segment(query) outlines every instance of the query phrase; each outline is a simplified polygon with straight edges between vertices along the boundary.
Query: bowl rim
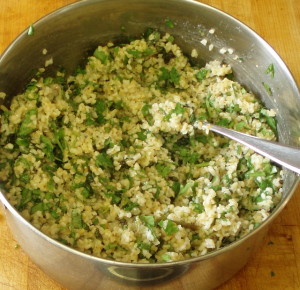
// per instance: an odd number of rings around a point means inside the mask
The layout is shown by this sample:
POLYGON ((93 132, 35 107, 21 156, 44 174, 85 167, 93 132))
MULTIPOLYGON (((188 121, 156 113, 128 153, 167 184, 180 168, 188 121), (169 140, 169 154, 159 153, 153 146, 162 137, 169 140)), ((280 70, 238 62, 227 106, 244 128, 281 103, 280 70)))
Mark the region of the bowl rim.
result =
MULTIPOLYGON (((292 197, 300 181, 300 176, 297 175, 295 180, 290 187, 287 192, 282 198, 280 202, 273 210, 267 219, 262 222, 258 227, 252 230, 247 234, 233 242, 221 248, 212 251, 204 255, 177 261, 167 262, 148 263, 126 262, 110 260, 82 252, 64 244, 50 237, 35 227, 20 214, 10 203, 0 188, 0 200, 4 206, 5 210, 9 210, 12 215, 20 222, 41 238, 53 245, 76 256, 98 263, 100 262, 112 266, 131 268, 145 268, 168 267, 184 265, 188 263, 195 263, 210 259, 220 255, 240 245, 271 223, 280 213, 292 197)), ((271 45, 249 26, 228 13, 207 4, 202 3, 195 0, 165 0, 163 1, 176 2, 180 2, 201 7, 222 15, 226 17, 248 31, 251 35, 263 43, 266 48, 279 63, 290 80, 300 99, 299 88, 291 72, 283 60, 271 45)), ((63 6, 48 13, 31 24, 35 27, 53 17, 57 17, 57 15, 79 8, 88 4, 92 5, 97 2, 111 2, 115 0, 81 0, 63 6)), ((7 54, 12 50, 15 43, 27 36, 29 27, 27 27, 13 40, 0 56, 0 64, 7 54)), ((129 0, 133 2, 142 0, 129 0)), ((151 3, 151 0, 147 2, 151 3)))

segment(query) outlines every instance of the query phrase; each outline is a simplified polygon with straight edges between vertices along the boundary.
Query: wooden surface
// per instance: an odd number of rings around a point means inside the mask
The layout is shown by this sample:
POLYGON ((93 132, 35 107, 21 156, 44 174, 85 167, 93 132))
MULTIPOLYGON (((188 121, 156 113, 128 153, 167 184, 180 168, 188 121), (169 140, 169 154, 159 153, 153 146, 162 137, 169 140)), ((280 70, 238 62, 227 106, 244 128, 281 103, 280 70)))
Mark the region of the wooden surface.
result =
MULTIPOLYGON (((247 266, 229 281, 217 289, 220 290, 253 289, 300 289, 300 188, 299 187, 292 199, 272 225, 266 242, 259 253, 249 262, 247 266)), ((300 0, 294 0, 209 0, 203 0, 203 2, 225 11, 248 25, 268 41, 284 60, 293 74, 298 84, 300 84, 300 0)), ((59 290, 64 289, 48 277, 34 265, 14 240, 6 225, 5 219, 0 211, 0 289, 48 289, 59 290)), ((33 22, 49 12, 74 1, 67 0, 0 0, 0 54, 16 36, 33 22)), ((187 289, 179 281, 175 281, 162 288, 175 290, 180 289, 187 289)))

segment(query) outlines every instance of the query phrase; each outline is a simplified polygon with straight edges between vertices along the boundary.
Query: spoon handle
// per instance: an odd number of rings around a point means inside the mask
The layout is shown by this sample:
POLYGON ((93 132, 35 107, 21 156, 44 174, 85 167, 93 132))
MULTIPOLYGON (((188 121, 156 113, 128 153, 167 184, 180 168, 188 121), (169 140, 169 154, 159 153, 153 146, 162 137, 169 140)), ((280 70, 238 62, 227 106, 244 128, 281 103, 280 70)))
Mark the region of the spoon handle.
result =
POLYGON ((274 162, 295 172, 300 175, 300 149, 298 148, 285 145, 275 142, 266 140, 246 134, 242 133, 229 129, 215 125, 209 124, 209 130, 218 133, 234 140, 250 148, 256 152, 268 158, 274 162))

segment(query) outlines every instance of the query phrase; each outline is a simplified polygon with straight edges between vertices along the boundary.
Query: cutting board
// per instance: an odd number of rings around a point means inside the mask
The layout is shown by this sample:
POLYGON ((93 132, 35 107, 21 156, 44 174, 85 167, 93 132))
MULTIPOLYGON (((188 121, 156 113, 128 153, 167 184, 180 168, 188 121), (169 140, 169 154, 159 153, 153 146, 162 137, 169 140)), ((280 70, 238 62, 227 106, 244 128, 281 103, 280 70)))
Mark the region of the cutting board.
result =
MULTIPOLYGON (((218 290, 227 290, 248 289, 252 290, 281 289, 300 289, 300 186, 286 207, 276 219, 272 225, 266 240, 260 250, 249 262, 245 267, 230 280, 218 288, 218 290)), ((300 80, 300 0, 244 0, 240 1, 234 0, 204 0, 203 2, 225 11, 243 22, 252 28, 273 46, 288 66, 299 84, 300 80)), ((0 209, 0 289, 47 289, 60 290, 64 288, 51 279, 36 266, 22 250, 12 236, 6 224, 5 218, 0 209)), ((0 54, 17 35, 36 20, 55 9, 75 1, 69 0, 0 0, 0 54)), ((166 290, 189 289, 186 285, 179 279, 157 288, 166 290)))

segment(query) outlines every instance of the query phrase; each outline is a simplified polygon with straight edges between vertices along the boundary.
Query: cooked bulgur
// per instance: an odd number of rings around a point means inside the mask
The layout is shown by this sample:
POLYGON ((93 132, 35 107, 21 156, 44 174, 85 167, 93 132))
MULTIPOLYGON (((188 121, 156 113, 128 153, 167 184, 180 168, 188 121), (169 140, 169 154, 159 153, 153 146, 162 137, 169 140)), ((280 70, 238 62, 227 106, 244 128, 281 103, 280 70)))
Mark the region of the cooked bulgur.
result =
POLYGON ((216 61, 207 63, 205 67, 192 66, 169 34, 162 35, 157 31, 150 31, 140 39, 118 46, 111 43, 97 48, 84 67, 78 69, 74 75, 67 77, 62 71, 53 77, 45 77, 42 72, 34 78, 23 93, 14 97, 9 109, 2 106, 1 126, 0 175, 3 189, 11 203, 30 222, 48 236, 83 252, 104 258, 127 262, 166 262, 196 257, 222 247, 248 233, 265 220, 281 198, 282 172, 268 160, 236 142, 210 132, 206 133, 196 128, 203 120, 271 140, 276 139, 275 111, 264 108, 258 99, 234 80, 231 67, 216 61))

